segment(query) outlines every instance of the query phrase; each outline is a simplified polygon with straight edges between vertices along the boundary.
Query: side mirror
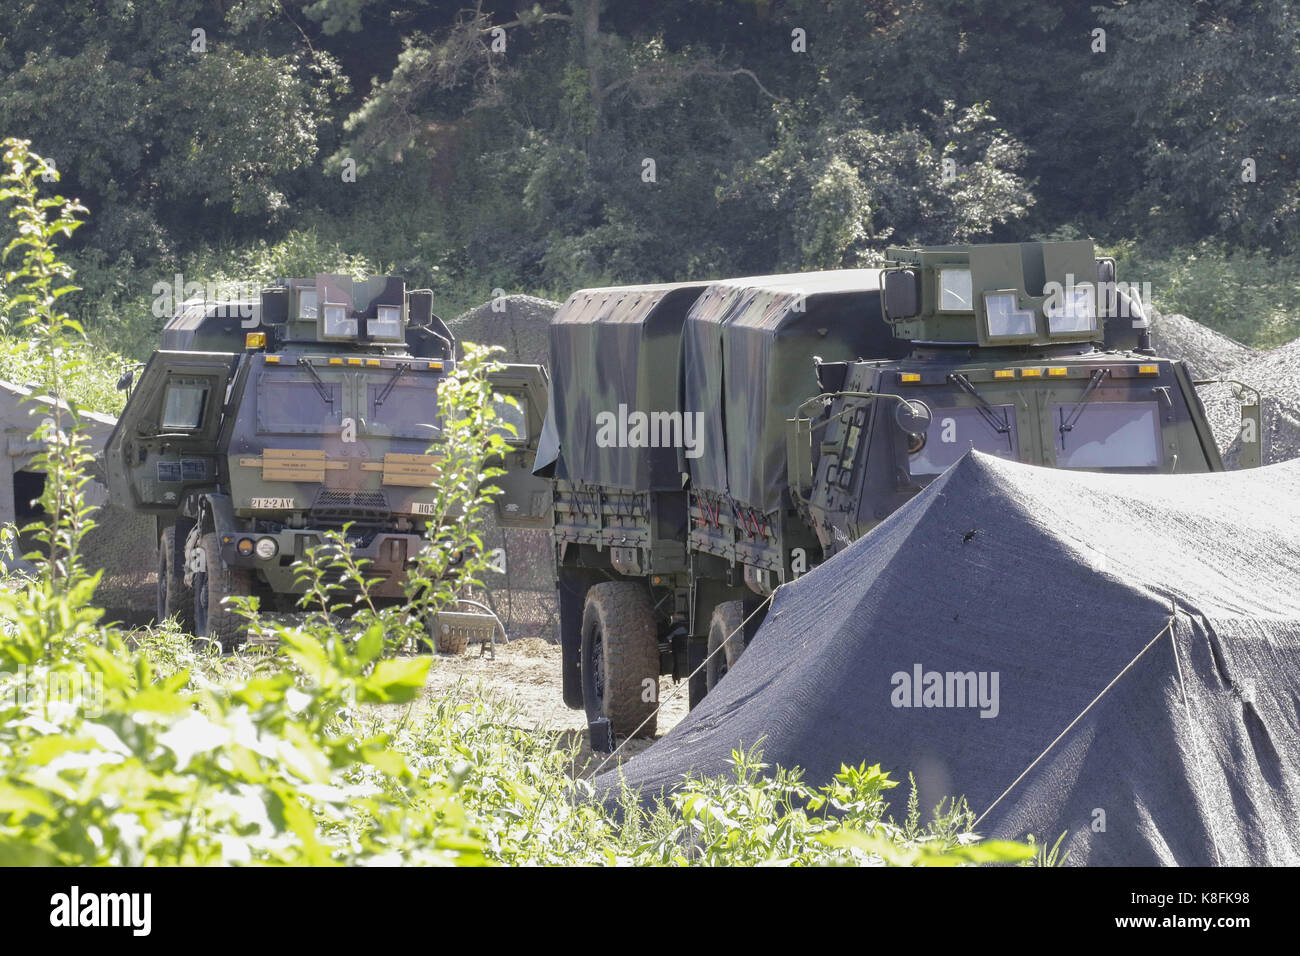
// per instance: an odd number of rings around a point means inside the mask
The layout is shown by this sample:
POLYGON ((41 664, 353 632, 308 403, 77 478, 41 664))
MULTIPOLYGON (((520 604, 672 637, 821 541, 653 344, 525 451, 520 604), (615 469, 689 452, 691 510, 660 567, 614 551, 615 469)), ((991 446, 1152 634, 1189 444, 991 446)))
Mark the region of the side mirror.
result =
POLYGON ((924 434, 928 429, 933 417, 932 410, 921 400, 909 400, 896 404, 894 415, 896 424, 906 434, 911 435, 924 434))
POLYGON ((918 273, 913 270, 896 270, 884 273, 883 304, 886 319, 891 321, 911 318, 920 314, 920 285, 918 273))
POLYGON ((433 294, 431 290, 414 290, 407 293, 408 311, 408 321, 410 326, 419 327, 430 325, 433 313, 433 294))
POLYGON ((116 384, 116 390, 124 392, 129 390, 132 386, 135 372, 135 368, 128 368, 119 378, 116 384))

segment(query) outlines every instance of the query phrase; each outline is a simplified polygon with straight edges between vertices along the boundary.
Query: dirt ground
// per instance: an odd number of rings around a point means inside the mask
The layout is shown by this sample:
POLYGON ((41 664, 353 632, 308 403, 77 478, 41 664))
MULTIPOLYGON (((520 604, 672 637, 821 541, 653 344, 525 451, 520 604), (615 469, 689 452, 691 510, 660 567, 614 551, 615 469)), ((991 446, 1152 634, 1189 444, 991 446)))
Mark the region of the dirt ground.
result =
MULTIPOLYGON (((496 646, 496 658, 480 654, 480 645, 474 645, 461 657, 436 656, 425 689, 425 696, 444 695, 460 687, 462 693, 472 693, 480 687, 513 697, 519 708, 518 726, 529 731, 559 731, 564 745, 580 739, 581 749, 574 771, 580 775, 588 775, 604 758, 603 753, 595 762, 587 738, 585 713, 568 709, 561 698, 560 647, 535 637, 496 646)), ((686 683, 674 684, 670 677, 660 677, 661 708, 657 724, 658 736, 662 736, 682 719, 688 711, 686 683)), ((623 743, 617 757, 606 769, 648 748, 654 741, 649 739, 634 739, 623 743)))

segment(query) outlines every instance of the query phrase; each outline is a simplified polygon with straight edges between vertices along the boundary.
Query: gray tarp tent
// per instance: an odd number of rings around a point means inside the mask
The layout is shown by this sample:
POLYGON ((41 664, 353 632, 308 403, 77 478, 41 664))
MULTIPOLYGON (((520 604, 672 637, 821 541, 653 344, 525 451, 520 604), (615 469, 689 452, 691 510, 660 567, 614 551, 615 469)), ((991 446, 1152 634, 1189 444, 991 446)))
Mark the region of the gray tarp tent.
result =
MULTIPOLYGON (((985 836, 1057 838, 1064 830, 1072 864, 1300 864, 1300 460, 1243 472, 1180 476, 1117 476, 1036 468, 970 453, 866 537, 804 577, 782 588, 752 645, 722 683, 663 740, 625 765, 622 776, 648 798, 687 774, 724 774, 732 747, 760 742, 768 762, 804 767, 813 782, 825 781, 842 763, 877 762, 900 778, 916 772, 923 808, 945 795, 965 794, 985 836), (981 675, 988 705, 978 701, 981 675)), ((607 772, 597 784, 612 788, 619 778, 607 772)))

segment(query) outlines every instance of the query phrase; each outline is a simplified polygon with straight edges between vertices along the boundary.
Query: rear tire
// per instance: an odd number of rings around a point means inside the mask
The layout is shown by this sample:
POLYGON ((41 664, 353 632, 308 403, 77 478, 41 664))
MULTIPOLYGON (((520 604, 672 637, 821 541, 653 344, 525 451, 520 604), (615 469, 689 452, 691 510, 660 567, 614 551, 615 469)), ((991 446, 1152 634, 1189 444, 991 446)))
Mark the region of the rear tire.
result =
POLYGON ((177 562, 177 555, 183 551, 183 542, 178 546, 178 528, 172 525, 162 533, 158 547, 159 559, 156 618, 158 623, 174 617, 182 631, 188 634, 194 633, 195 628, 193 591, 185 584, 183 564, 177 562))
POLYGON ((204 571, 193 574, 195 601, 195 636, 218 642, 223 653, 231 652, 244 642, 248 621, 223 601, 226 597, 249 596, 253 590, 252 570, 225 566, 222 559, 216 532, 208 532, 201 537, 200 544, 204 557, 204 571))
POLYGON ((589 723, 604 717, 609 718, 612 732, 619 736, 654 737, 657 725, 659 654, 655 620, 648 589, 636 582, 605 582, 593 586, 586 596, 581 635, 581 670, 584 706, 589 723), (651 686, 655 692, 650 696, 645 693, 651 686))
POLYGON ((711 617, 708 641, 708 660, 706 666, 706 687, 711 692, 738 660, 745 648, 743 624, 744 620, 744 601, 728 601, 720 604, 715 608, 711 617))

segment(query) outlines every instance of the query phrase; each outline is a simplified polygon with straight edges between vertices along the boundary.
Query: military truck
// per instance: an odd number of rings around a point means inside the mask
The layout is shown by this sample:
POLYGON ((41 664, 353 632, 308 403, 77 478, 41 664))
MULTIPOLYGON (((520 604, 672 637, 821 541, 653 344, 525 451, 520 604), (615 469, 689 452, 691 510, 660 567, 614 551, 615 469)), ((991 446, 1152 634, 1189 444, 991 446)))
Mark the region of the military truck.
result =
MULTIPOLYGON (((245 620, 223 600, 230 596, 258 595, 264 608, 289 610, 305 588, 295 571, 308 549, 325 543, 324 532, 348 527, 348 539, 378 582, 371 592, 380 603, 402 600, 407 571, 425 545, 439 456, 430 450, 440 437, 437 386, 455 367, 453 336, 432 310, 432 292, 406 289, 400 277, 361 279, 322 274, 310 279, 282 279, 253 301, 188 301, 165 325, 162 344, 142 370, 103 454, 111 496, 123 507, 156 516, 158 539, 157 616, 178 618, 185 629, 231 650, 245 637, 245 620)), ((530 413, 540 426, 542 409, 530 413)))
MULTIPOLYGON (((1116 283, 1115 264, 1082 241, 889 249, 886 268, 579 291, 556 314, 551 325, 552 383, 535 471, 549 482, 550 525, 556 550, 564 701, 621 734, 654 734, 658 677, 691 675, 691 706, 726 674, 761 621, 762 599, 873 528, 970 449, 1036 465, 1127 473, 1216 471, 1224 467, 1187 368, 1152 352, 1141 302, 1116 283)), ((535 484, 529 521, 544 520, 535 484)))

